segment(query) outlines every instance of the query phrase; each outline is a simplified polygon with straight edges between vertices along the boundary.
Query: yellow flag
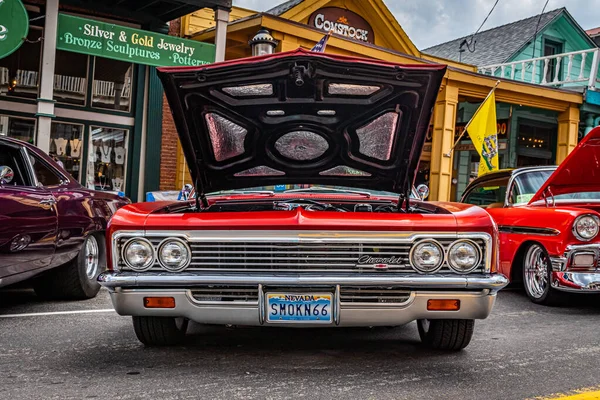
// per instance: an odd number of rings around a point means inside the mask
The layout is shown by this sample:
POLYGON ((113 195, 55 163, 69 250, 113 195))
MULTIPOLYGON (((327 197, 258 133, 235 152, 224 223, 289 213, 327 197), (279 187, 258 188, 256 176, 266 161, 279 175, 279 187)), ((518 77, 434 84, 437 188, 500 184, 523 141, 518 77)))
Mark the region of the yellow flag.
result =
POLYGON ((499 166, 498 157, 498 149, 497 128, 496 109, 494 88, 492 91, 476 111, 474 115, 465 128, 481 158, 479 165, 479 176, 490 171, 498 170, 499 166))

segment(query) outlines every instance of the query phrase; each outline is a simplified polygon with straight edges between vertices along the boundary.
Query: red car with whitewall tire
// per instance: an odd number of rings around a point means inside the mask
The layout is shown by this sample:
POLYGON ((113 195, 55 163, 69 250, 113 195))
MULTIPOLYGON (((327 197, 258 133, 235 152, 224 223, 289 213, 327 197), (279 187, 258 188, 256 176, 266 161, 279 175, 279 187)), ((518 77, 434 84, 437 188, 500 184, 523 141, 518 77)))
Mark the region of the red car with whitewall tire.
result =
POLYGON ((563 292, 580 293, 600 293, 600 233, 600 128, 594 128, 579 144, 558 167, 552 166, 529 167, 510 170, 503 170, 483 175, 469 184, 462 197, 462 202, 483 207, 496 221, 500 234, 500 271, 513 282, 522 283, 529 298, 535 303, 548 305, 561 304, 563 292))

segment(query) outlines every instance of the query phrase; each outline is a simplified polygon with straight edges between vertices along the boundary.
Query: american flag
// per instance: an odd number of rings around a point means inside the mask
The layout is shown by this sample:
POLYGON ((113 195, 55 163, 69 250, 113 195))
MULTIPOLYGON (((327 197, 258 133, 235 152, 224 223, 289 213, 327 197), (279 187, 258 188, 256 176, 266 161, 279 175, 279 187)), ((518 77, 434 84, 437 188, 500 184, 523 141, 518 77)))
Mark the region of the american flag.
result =
POLYGON ((327 42, 330 36, 331 32, 328 32, 311 50, 311 51, 316 52, 324 52, 327 44, 327 42))

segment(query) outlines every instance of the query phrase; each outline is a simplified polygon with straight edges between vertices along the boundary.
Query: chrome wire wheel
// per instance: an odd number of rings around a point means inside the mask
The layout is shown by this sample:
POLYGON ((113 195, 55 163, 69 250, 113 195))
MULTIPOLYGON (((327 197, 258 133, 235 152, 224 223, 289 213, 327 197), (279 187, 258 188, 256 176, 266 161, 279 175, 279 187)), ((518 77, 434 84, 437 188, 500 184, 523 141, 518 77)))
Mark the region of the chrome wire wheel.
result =
POLYGON ((543 297, 549 289, 548 267, 549 259, 541 245, 533 244, 528 249, 525 256, 524 269, 524 282, 525 288, 530 296, 535 299, 539 299, 543 297))
POLYGON ((85 268, 87 277, 90 280, 95 280, 99 272, 99 248, 97 240, 95 236, 91 235, 87 239, 85 244, 84 257, 85 268))

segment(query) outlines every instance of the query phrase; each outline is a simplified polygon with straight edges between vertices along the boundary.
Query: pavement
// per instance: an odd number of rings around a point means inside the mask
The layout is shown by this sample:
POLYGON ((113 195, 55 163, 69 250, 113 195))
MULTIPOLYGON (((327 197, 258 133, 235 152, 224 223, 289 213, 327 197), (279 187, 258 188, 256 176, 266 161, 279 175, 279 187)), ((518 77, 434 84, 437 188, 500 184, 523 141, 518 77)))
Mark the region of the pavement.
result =
POLYGON ((600 297, 580 296, 571 298, 565 307, 552 308, 533 305, 520 290, 501 291, 492 315, 488 319, 476 322, 474 339, 466 350, 456 353, 430 351, 420 345, 415 323, 395 328, 347 329, 296 329, 204 326, 192 324, 184 346, 169 348, 146 348, 137 341, 129 317, 121 317, 114 312, 107 292, 103 289, 96 299, 78 302, 41 302, 29 288, 0 290, 0 399, 197 399, 264 399, 297 398, 320 399, 522 399, 556 397, 562 394, 574 394, 577 399, 600 398, 597 390, 600 380, 600 297))

